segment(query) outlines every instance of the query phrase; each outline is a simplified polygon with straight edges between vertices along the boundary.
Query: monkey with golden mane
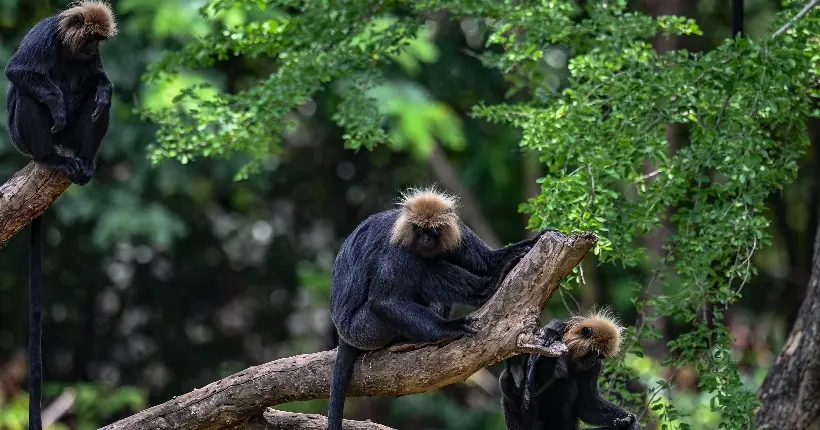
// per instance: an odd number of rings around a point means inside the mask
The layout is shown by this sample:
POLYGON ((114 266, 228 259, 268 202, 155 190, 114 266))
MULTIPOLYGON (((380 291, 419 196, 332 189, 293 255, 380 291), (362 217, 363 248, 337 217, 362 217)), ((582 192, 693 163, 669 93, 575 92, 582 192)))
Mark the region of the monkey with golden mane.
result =
MULTIPOLYGON (((54 169, 66 175, 71 182, 81 186, 87 184, 94 174, 98 149, 108 129, 113 86, 104 70, 99 50, 100 44, 116 35, 117 29, 113 12, 107 3, 95 0, 85 0, 73 4, 67 9, 37 23, 25 36, 5 67, 5 73, 10 83, 7 96, 7 125, 12 144, 17 150, 40 164, 54 169), (63 149, 67 154, 58 153, 58 147, 63 149)), ((41 429, 41 404, 42 364, 41 356, 42 264, 42 216, 32 219, 30 232, 29 303, 29 335, 30 383, 29 430, 41 429)))
POLYGON ((330 312, 340 340, 331 382, 328 418, 328 430, 341 430, 344 401, 355 360, 360 352, 386 348, 406 341, 413 347, 446 343, 474 332, 471 318, 448 319, 453 305, 457 303, 477 307, 487 301, 499 286, 499 281, 514 264, 529 251, 538 238, 525 240, 499 249, 492 249, 459 220, 456 197, 429 187, 425 189, 411 189, 402 194, 398 207, 371 215, 346 238, 335 260, 332 275, 330 312))
POLYGON ((598 378, 601 372, 604 360, 614 358, 619 354, 622 328, 608 310, 594 310, 585 314, 574 316, 566 320, 555 319, 540 330, 539 336, 546 345, 560 340, 567 346, 567 353, 559 357, 548 357, 535 354, 518 355, 507 360, 505 369, 499 377, 505 419, 508 430, 577 430, 580 421, 599 426, 598 430, 612 429, 641 430, 640 423, 635 415, 602 398, 598 391, 598 378))

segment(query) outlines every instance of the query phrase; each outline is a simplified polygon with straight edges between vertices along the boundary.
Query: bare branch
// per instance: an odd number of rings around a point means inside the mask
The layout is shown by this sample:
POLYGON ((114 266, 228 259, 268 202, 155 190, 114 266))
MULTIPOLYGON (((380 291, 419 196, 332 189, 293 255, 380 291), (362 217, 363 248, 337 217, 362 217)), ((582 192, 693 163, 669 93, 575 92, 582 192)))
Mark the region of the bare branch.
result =
POLYGON ((43 213, 71 184, 67 176, 52 169, 39 165, 32 161, 22 169, 16 173, 4 184, 0 186, 0 248, 4 247, 9 240, 32 220, 43 213))
POLYGON ((76 393, 74 389, 66 388, 42 413, 42 420, 43 428, 48 428, 56 422, 73 408, 76 398, 76 393))
MULTIPOLYGON (((475 311, 477 333, 442 346, 431 346, 407 352, 395 353, 384 350, 368 352, 356 360, 348 396, 398 396, 427 392, 464 380, 477 371, 517 354, 532 352, 549 354, 552 350, 539 348, 532 334, 538 330, 538 315, 559 285, 597 241, 597 237, 589 232, 567 236, 558 232, 546 232, 532 249, 509 273, 494 296, 482 307, 475 311)), ((289 402, 327 398, 336 350, 285 358, 250 368, 109 425, 103 430, 140 429, 200 429, 241 427, 253 420, 257 422, 266 407, 289 402)))
MULTIPOLYGON (((304 414, 281 411, 269 408, 263 414, 265 421, 271 425, 270 429, 283 430, 326 430, 328 427, 326 417, 316 414, 304 414)), ((363 421, 343 420, 343 430, 396 430, 392 428, 369 421, 363 421)))
POLYGON ((788 30, 792 26, 798 21, 808 14, 810 11, 820 3, 820 0, 812 0, 794 17, 785 24, 774 33, 773 33, 772 37, 776 37, 788 30))

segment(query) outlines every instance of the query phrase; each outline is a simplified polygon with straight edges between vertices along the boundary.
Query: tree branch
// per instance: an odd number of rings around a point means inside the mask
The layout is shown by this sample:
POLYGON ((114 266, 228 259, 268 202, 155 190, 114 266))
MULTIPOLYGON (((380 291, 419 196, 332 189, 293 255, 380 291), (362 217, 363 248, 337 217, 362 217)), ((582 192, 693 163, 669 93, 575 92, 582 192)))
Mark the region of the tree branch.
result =
POLYGON ((773 33, 772 37, 776 37, 788 30, 792 26, 798 21, 808 14, 810 11, 820 3, 820 0, 813 0, 805 5, 803 9, 799 13, 780 28, 774 33, 773 33))
POLYGON ((45 212, 48 208, 71 184, 67 176, 52 169, 32 162, 16 173, 4 184, 0 186, 0 248, 4 247, 11 238, 22 229, 33 219, 45 212))
MULTIPOLYGON (((276 430, 328 430, 327 418, 321 415, 315 414, 305 414, 281 411, 276 409, 268 408, 263 414, 264 420, 268 425, 265 429, 276 430)), ((343 420, 343 430, 396 430, 392 428, 369 421, 363 421, 343 420)))
MULTIPOLYGON (((355 364, 348 396, 399 396, 431 391, 447 385, 463 381, 478 370, 515 355, 527 352, 554 355, 556 351, 535 342, 532 335, 538 331, 538 315, 563 280, 598 240, 591 232, 567 236, 558 232, 546 232, 532 249, 509 273, 494 296, 482 307, 475 311, 477 333, 440 347, 433 346, 407 352, 395 353, 383 350, 366 353, 355 364)), ((288 402, 327 398, 336 350, 285 358, 250 368, 109 425, 103 430, 140 429, 204 429, 246 426, 252 420, 257 422, 266 407, 288 402)))

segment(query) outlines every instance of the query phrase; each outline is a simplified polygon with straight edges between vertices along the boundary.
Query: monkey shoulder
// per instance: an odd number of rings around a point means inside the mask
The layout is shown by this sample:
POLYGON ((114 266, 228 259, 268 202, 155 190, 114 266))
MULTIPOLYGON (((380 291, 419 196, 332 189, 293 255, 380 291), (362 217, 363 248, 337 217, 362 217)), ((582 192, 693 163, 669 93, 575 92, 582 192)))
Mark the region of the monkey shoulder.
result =
POLYGON ((37 51, 41 51, 43 47, 54 48, 59 47, 58 30, 58 16, 53 16, 44 19, 33 26, 20 42, 17 52, 24 52, 32 50, 37 51))
POLYGON ((31 28, 28 33, 24 36, 17 49, 7 62, 5 69, 6 75, 22 72, 32 72, 47 73, 51 68, 53 64, 53 60, 59 55, 59 43, 57 33, 58 17, 52 16, 41 21, 31 28))

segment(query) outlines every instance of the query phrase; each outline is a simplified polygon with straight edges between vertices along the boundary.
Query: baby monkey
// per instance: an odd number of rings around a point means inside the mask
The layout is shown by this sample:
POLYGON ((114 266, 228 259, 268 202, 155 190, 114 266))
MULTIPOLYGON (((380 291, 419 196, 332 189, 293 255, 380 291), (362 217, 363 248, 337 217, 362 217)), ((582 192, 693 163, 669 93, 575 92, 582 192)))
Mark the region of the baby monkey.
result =
POLYGON ((539 332, 540 337, 546 345, 560 340, 567 346, 568 352, 561 357, 548 357, 535 354, 520 355, 507 360, 506 367, 499 379, 506 425, 509 430, 575 430, 579 428, 579 421, 598 426, 597 430, 612 429, 641 430, 640 423, 635 415, 602 398, 598 391, 598 378, 602 370, 604 360, 617 356, 620 349, 622 328, 607 310, 600 310, 562 320, 558 319, 552 321, 539 332))

